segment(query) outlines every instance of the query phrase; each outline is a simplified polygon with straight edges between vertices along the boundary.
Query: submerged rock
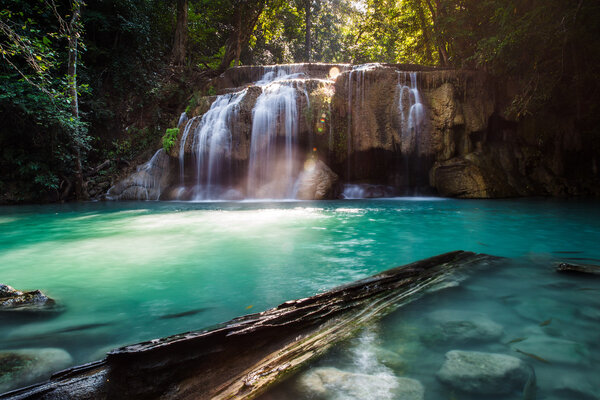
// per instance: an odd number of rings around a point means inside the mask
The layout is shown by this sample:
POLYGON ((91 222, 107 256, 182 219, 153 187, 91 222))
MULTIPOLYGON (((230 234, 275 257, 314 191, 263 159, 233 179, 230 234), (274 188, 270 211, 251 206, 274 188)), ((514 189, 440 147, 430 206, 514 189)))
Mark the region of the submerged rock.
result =
MULTIPOLYGON (((568 340, 551 337, 544 335, 530 337, 526 340, 512 345, 513 350, 519 350, 523 352, 537 356, 551 363, 560 363, 578 365, 589 363, 589 348, 583 344, 568 340)), ((522 358, 531 358, 530 356, 520 353, 522 358)))
POLYGON ((467 351, 453 350, 446 353, 446 359, 442 367, 437 374, 438 379, 444 383, 457 389, 467 392, 481 394, 506 394, 522 390, 529 377, 529 371, 525 363, 518 358, 502 354, 467 351))
POLYGON ((349 372, 330 367, 324 367, 311 370, 302 376, 299 381, 299 388, 302 392, 309 393, 314 396, 332 399, 360 400, 369 399, 392 399, 399 398, 405 400, 422 400, 424 396, 424 387, 419 381, 407 378, 399 378, 387 373, 383 373, 370 375, 366 374, 349 372))
POLYGON ((326 164, 319 160, 308 160, 305 164, 305 169, 300 175, 297 182, 297 198, 303 200, 318 200, 331 199, 335 198, 337 189, 338 177, 326 164))
POLYGON ((7 311, 26 311, 33 312, 54 310, 55 305, 55 301, 38 290, 23 292, 15 289, 8 285, 0 284, 0 312, 7 311))
POLYGON ((440 310, 429 314, 427 318, 429 328, 429 332, 422 337, 425 342, 430 343, 439 343, 452 342, 456 343, 489 342, 499 340, 503 334, 503 327, 488 318, 485 314, 473 312, 454 310, 440 310))
POLYGON ((553 377, 550 383, 551 388, 551 393, 556 395, 556 398, 565 399, 592 400, 596 400, 600 398, 598 394, 600 391, 600 386, 594 385, 584 377, 580 375, 568 375, 565 374, 553 377))
POLYGON ((52 373, 67 367, 73 362, 72 358, 66 351, 56 348, 41 348, 39 349, 25 349, 5 351, 0 352, 0 393, 37 382, 49 378, 52 373))

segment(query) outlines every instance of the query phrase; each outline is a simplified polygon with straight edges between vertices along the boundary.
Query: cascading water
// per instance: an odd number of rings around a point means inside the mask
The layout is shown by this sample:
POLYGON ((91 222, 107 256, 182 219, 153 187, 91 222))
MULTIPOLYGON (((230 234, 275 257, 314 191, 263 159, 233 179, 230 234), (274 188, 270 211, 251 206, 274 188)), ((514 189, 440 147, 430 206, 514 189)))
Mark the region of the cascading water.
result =
POLYGON ((302 87, 305 75, 292 70, 269 68, 257 84, 262 87, 262 91, 253 110, 253 118, 249 159, 247 190, 248 196, 252 198, 294 198, 294 184, 297 173, 295 166, 297 162, 294 152, 296 146, 299 122, 298 117, 297 90, 302 89, 308 102, 308 95, 302 87))
POLYGON ((415 176, 414 172, 420 173, 419 156, 419 144, 420 136, 423 126, 425 113, 417 83, 417 72, 411 72, 409 73, 398 73, 397 95, 398 99, 398 111, 400 122, 400 149, 404 164, 402 174, 404 182, 403 186, 408 189, 412 188, 411 192, 415 194, 414 189, 419 186, 415 181, 415 176))
POLYGON ((417 72, 411 72, 409 73, 399 73, 399 80, 397 85, 398 99, 398 112, 400 117, 401 129, 401 137, 402 153, 407 155, 410 151, 417 150, 417 139, 423 123, 424 115, 424 109, 419 91, 417 85, 417 72), (407 74, 409 79, 407 83, 407 74))
MULTIPOLYGON (((196 170, 196 180, 193 195, 193 200, 219 199, 226 189, 221 186, 224 182, 223 171, 228 169, 226 164, 230 161, 232 138, 232 125, 236 118, 240 103, 248 90, 243 90, 239 92, 218 96, 209 109, 201 118, 194 131, 192 146, 196 170)), ((191 128, 195 124, 193 119, 187 123, 183 133, 180 145, 180 179, 182 187, 184 183, 185 148, 191 128)))
MULTIPOLYGON (((230 76, 219 77, 231 92, 217 96, 206 113, 188 120, 185 112, 181 115, 178 126, 182 130, 178 150, 179 171, 171 185, 161 183, 159 190, 139 197, 154 199, 156 193, 164 193, 163 199, 219 200, 256 199, 289 199, 297 197, 298 181, 312 175, 301 174, 308 158, 325 162, 343 174, 345 168, 347 185, 359 183, 361 187, 345 186, 343 196, 347 198, 366 197, 381 197, 396 192, 383 185, 391 184, 401 187, 415 187, 409 178, 416 167, 418 148, 418 137, 423 125, 424 109, 417 86, 417 73, 399 72, 391 67, 378 64, 367 64, 353 67, 346 65, 295 64, 280 66, 253 67, 237 70, 230 76), (368 182, 374 171, 364 172, 365 167, 380 169, 391 163, 390 159, 378 159, 384 148, 400 157, 407 163, 402 175, 407 182, 391 181, 368 182), (391 97, 380 103, 374 91, 385 90, 380 81, 391 78, 391 85, 396 84, 396 101, 391 97), (348 79, 346 99, 336 102, 336 90, 347 82, 337 80, 338 75, 348 79), (397 126, 398 131, 382 140, 380 133, 392 126, 397 126), (340 123, 338 119, 345 107, 345 121, 340 123), (383 112, 380 104, 389 104, 383 112)), ((129 190, 137 193, 143 193, 139 187, 129 190)), ((130 179, 125 183, 139 186, 130 179)), ((337 188, 326 193, 339 193, 337 188)), ((307 189, 302 193, 318 193, 307 189)))

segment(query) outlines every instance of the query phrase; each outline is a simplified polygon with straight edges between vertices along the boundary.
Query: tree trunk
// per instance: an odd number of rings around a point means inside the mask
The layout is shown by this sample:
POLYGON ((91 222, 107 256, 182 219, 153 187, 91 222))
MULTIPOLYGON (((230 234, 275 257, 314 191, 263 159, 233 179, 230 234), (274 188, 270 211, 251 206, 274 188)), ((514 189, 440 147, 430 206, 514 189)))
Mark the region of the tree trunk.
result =
POLYGON ((306 28, 305 35, 305 61, 310 62, 311 60, 311 52, 312 42, 311 44, 312 19, 311 0, 307 0, 305 3, 305 24, 306 28))
POLYGON ((241 54, 241 49, 248 41, 265 6, 265 0, 255 0, 251 1, 240 1, 236 8, 236 13, 234 16, 235 25, 239 22, 239 29, 234 29, 227 41, 225 47, 225 51, 221 63, 217 72, 222 72, 229 68, 232 61, 236 59, 238 52, 241 54))
POLYGON ((176 65, 184 65, 185 63, 187 43, 187 31, 188 9, 188 4, 187 0, 177 0, 177 17, 172 57, 173 63, 176 65))
MULTIPOLYGON (((78 43, 79 31, 78 26, 81 10, 81 6, 79 0, 74 0, 72 7, 72 16, 69 25, 69 36, 68 45, 69 49, 68 70, 68 90, 71 103, 71 113, 77 124, 79 121, 77 83, 77 73, 78 43)), ((75 193, 78 200, 84 199, 84 186, 81 156, 81 147, 79 135, 79 128, 76 124, 73 143, 74 142, 76 169, 75 178, 75 193)))
POLYGON ((234 66, 239 66, 240 64, 241 48, 241 31, 242 19, 241 12, 238 12, 237 15, 236 36, 236 53, 235 57, 234 66))
POLYGON ((449 66, 449 57, 445 46, 445 42, 442 38, 441 33, 438 28, 438 21, 440 5, 439 1, 436 1, 437 10, 433 5, 430 0, 426 0, 427 4, 432 16, 433 25, 432 26, 434 33, 436 45, 442 66, 449 66))

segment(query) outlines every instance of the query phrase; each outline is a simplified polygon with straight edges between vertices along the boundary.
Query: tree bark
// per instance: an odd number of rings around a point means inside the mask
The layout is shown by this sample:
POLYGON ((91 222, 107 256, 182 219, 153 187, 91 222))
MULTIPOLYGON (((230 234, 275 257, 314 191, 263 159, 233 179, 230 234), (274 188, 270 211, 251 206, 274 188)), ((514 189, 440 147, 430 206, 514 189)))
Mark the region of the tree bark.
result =
POLYGON ((177 0, 177 17, 172 57, 173 63, 176 65, 184 65, 186 56, 187 44, 187 32, 188 10, 188 0, 177 0))
POLYGON ((311 59, 312 41, 311 35, 312 33, 312 17, 311 0, 305 0, 305 29, 306 27, 305 34, 305 61, 310 63, 311 59))
POLYGON ((265 5, 265 0, 254 0, 250 1, 241 1, 236 4, 236 8, 234 16, 234 21, 235 25, 239 20, 239 29, 234 29, 227 40, 225 47, 225 52, 218 70, 219 73, 224 71, 230 67, 232 61, 234 61, 238 52, 241 54, 241 49, 249 40, 261 14, 265 5))
POLYGON ((234 66, 239 66, 240 64, 241 48, 241 38, 242 18, 241 13, 237 12, 236 41, 236 53, 235 57, 234 66))
POLYGON ((76 122, 74 139, 75 161, 76 165, 75 182, 75 193, 78 200, 84 199, 84 187, 81 154, 81 148, 78 123, 79 121, 78 102, 77 81, 78 38, 79 34, 78 24, 80 19, 81 7, 79 0, 75 0, 72 4, 72 16, 69 23, 68 42, 69 51, 68 68, 68 90, 71 103, 71 114, 76 122))
POLYGON ((436 1, 436 5, 437 9, 432 4, 431 0, 425 0, 431 13, 433 23, 432 27, 434 32, 435 40, 435 45, 436 45, 442 66, 449 66, 449 57, 445 46, 445 42, 442 38, 441 33, 438 26, 440 5, 439 1, 436 1))

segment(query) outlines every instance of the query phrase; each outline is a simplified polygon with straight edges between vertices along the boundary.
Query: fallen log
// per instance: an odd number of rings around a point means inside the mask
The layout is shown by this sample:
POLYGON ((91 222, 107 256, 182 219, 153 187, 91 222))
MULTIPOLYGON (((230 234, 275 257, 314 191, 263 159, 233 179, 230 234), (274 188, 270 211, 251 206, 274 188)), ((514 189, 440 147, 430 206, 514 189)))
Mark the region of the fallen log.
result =
POLYGON ((564 263, 560 263, 557 267, 557 271, 562 273, 583 274, 589 274, 593 275, 600 276, 600 266, 588 264, 578 264, 564 263))
POLYGON ((335 343, 348 338, 365 324, 416 298, 427 289, 439 286, 451 275, 463 268, 493 261, 496 257, 468 252, 456 251, 395 268, 312 297, 287 302, 267 311, 234 319, 211 330, 190 332, 123 347, 109 352, 104 360, 73 368, 57 373, 47 382, 0 395, 1 400, 42 399, 46 400, 75 399, 253 399, 308 361, 322 354, 335 343))

